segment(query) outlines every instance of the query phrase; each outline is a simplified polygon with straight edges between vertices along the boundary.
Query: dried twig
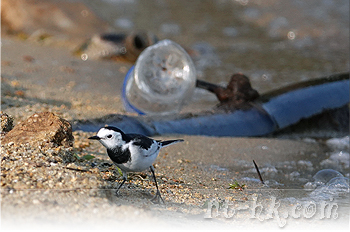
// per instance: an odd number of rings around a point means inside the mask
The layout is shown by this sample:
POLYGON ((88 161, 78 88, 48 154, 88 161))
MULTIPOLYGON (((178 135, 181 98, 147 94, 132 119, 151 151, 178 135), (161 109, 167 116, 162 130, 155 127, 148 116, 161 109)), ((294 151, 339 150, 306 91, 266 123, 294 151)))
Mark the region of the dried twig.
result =
POLYGON ((255 161, 253 160, 254 165, 256 169, 260 180, 262 184, 265 184, 262 178, 261 174, 257 165, 255 161))
POLYGON ((75 171, 84 172, 90 172, 90 170, 81 169, 70 167, 63 167, 66 169, 75 171))

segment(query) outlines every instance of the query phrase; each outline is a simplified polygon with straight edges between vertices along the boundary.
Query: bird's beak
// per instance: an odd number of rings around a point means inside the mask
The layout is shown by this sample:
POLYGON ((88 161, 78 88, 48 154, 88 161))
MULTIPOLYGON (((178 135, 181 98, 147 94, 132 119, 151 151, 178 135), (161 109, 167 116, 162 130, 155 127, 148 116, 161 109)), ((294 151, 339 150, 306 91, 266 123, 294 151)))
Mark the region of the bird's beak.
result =
POLYGON ((96 136, 92 136, 92 137, 87 138, 89 139, 96 140, 100 140, 100 137, 96 136))

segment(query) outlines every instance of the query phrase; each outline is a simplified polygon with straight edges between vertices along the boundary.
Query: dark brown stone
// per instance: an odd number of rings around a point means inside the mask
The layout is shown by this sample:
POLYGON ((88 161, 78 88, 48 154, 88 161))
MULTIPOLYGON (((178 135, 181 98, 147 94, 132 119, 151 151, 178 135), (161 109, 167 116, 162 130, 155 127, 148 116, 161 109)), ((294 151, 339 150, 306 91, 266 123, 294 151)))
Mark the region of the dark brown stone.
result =
POLYGON ((10 131, 11 129, 12 131, 13 125, 13 118, 5 113, 4 114, 1 110, 0 114, 1 126, 0 131, 1 129, 0 133, 5 133, 10 131))
POLYGON ((42 145, 48 144, 68 146, 72 146, 74 138, 72 134, 72 128, 70 123, 66 120, 61 118, 50 112, 43 112, 41 113, 37 113, 31 116, 25 121, 17 125, 9 132, 5 136, 2 143, 8 143, 12 142, 17 145, 21 144, 32 143, 39 143, 42 145))

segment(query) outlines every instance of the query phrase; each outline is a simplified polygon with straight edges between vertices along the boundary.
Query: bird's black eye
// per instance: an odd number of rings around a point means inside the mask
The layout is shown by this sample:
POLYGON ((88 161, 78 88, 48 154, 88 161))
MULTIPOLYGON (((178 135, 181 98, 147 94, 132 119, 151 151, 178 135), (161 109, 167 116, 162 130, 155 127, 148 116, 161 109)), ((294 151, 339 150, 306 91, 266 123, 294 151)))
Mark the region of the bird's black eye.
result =
POLYGON ((112 138, 112 135, 110 134, 106 136, 108 137, 106 138, 112 138))

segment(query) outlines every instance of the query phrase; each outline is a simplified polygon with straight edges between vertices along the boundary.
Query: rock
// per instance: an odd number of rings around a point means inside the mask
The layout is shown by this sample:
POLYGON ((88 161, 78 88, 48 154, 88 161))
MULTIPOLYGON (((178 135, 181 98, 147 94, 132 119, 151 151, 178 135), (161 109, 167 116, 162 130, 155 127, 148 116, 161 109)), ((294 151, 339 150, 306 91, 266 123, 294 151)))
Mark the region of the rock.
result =
POLYGON ((8 143, 12 142, 17 145, 22 144, 31 143, 39 143, 42 145, 50 145, 50 143, 54 145, 72 146, 74 138, 72 134, 72 128, 70 123, 64 119, 57 116, 50 112, 44 112, 40 113, 37 113, 31 116, 25 121, 17 125, 9 132, 5 136, 2 143, 8 143))
POLYGON ((99 35, 95 35, 78 48, 74 53, 77 55, 81 56, 82 59, 110 59, 115 61, 128 62, 134 63, 143 50, 149 46, 154 44, 159 40, 153 33, 145 31, 140 30, 138 31, 133 31, 128 34, 106 33, 99 35))
POLYGON ((13 118, 5 113, 4 114, 1 110, 0 114, 1 124, 0 133, 5 133, 10 131, 11 129, 12 131, 13 125, 13 118))

